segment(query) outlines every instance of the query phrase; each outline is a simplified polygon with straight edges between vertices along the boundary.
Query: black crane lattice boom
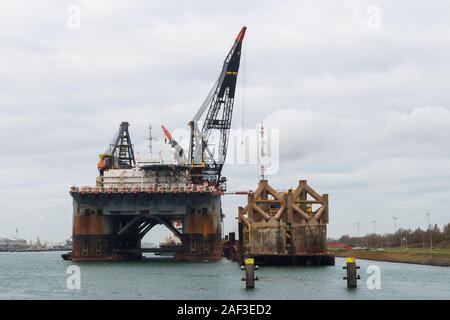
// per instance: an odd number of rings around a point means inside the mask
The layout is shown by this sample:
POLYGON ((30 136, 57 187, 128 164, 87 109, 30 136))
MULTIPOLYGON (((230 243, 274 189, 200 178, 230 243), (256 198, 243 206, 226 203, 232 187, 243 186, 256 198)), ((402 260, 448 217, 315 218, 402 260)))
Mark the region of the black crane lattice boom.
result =
POLYGON ((221 171, 227 155, 228 142, 231 125, 236 85, 240 63, 242 43, 247 27, 243 27, 237 37, 233 45, 224 62, 222 70, 216 83, 214 93, 210 94, 191 124, 191 146, 190 159, 192 164, 197 164, 200 162, 205 165, 204 178, 219 186, 221 179, 221 171), (194 129, 195 123, 200 117, 206 107, 208 108, 204 122, 200 133, 201 143, 196 143, 194 135, 196 134, 194 129), (219 137, 217 156, 212 152, 208 148, 211 138, 214 133, 218 133, 219 137), (195 154, 201 154, 201 159, 196 159, 195 154), (197 149, 201 147, 201 152, 197 149))

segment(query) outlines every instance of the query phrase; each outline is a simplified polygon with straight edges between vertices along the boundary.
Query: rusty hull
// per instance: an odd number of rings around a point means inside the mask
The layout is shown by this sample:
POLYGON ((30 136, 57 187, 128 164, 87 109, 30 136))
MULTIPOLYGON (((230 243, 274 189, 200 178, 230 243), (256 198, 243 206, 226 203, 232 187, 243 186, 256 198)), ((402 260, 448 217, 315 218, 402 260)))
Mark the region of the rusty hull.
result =
POLYGON ((163 224, 181 240, 181 250, 175 254, 175 258, 181 260, 218 260, 221 256, 221 225, 222 217, 220 213, 221 195, 216 193, 170 193, 127 192, 111 194, 104 192, 80 192, 72 189, 71 194, 73 198, 73 242, 72 261, 79 261, 106 260, 111 261, 137 259, 142 258, 141 240, 155 225, 163 224), (172 221, 182 219, 182 230, 178 230, 172 225, 172 221))
POLYGON ((182 242, 182 253, 175 256, 178 260, 219 260, 221 256, 221 218, 220 214, 209 214, 205 212, 197 212, 197 213, 186 215, 183 220, 183 233, 181 238, 182 242))
MULTIPOLYGON (((248 195, 248 204, 244 207, 238 207, 239 242, 235 249, 234 260, 241 263, 245 257, 253 257, 258 264, 280 265, 288 264, 325 265, 334 264, 334 260, 327 253, 328 194, 320 195, 307 184, 306 180, 300 180, 297 188, 284 192, 278 192, 268 184, 267 180, 261 180, 256 191, 248 195)), ((227 252, 233 251, 226 242, 227 252)))

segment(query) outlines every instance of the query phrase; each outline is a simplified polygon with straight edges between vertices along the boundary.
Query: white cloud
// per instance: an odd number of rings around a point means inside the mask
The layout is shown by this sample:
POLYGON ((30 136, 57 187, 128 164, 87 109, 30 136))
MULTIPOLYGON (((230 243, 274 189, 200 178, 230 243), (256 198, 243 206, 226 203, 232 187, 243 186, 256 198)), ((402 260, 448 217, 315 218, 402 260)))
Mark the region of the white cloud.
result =
MULTIPOLYGON (((146 152, 147 123, 152 123, 159 137, 159 123, 172 129, 184 128, 203 100, 218 73, 225 55, 241 26, 248 25, 234 115, 234 127, 239 127, 242 121, 243 81, 245 75, 245 126, 252 129, 263 119, 268 128, 280 128, 280 149, 282 166, 278 175, 270 178, 273 185, 281 189, 291 187, 304 177, 320 192, 330 194, 331 212, 330 234, 334 236, 353 230, 355 219, 368 226, 375 215, 380 217, 377 230, 391 230, 390 216, 395 212, 403 226, 414 227, 423 222, 423 211, 428 201, 434 221, 443 224, 449 221, 449 133, 450 45, 448 33, 450 7, 438 1, 422 3, 378 1, 382 16, 382 27, 377 31, 366 29, 366 9, 370 1, 328 1, 317 3, 294 1, 279 3, 268 1, 232 1, 219 9, 216 3, 204 0, 191 3, 167 1, 34 1, 13 0, 1 2, 0 39, 0 117, 4 147, 0 159, 0 235, 10 235, 17 226, 26 238, 62 239, 70 235, 71 200, 67 190, 70 185, 95 183, 97 155, 106 147, 121 121, 130 121, 132 140, 140 152, 146 152), (66 28, 67 6, 75 4, 81 7, 81 29, 74 31, 66 28)), ((258 175, 258 166, 227 166, 225 172, 229 179, 229 189, 254 189, 258 175)), ((233 228, 236 205, 242 204, 243 198, 225 198, 226 228, 233 228)))
POLYGON ((381 138, 384 143, 389 143, 390 139, 400 140, 407 144, 415 143, 424 147, 427 145, 434 145, 438 143, 445 147, 450 141, 450 109, 439 106, 425 106, 416 108, 410 112, 404 113, 395 111, 387 113, 385 125, 381 132, 381 138))

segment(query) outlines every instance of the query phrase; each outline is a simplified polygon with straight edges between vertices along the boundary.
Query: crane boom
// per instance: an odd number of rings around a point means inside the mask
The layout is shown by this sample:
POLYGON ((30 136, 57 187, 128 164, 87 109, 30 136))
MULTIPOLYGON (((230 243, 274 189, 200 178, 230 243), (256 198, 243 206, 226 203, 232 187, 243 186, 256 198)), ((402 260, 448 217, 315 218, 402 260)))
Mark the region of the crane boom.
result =
POLYGON ((100 160, 98 164, 98 168, 102 176, 105 169, 118 168, 123 169, 132 168, 136 163, 134 153, 134 149, 131 140, 128 128, 130 124, 127 122, 122 122, 113 140, 104 153, 100 154, 100 160))
POLYGON ((230 132, 237 79, 240 63, 242 43, 247 28, 244 26, 239 33, 231 49, 226 57, 220 74, 209 94, 191 122, 189 124, 191 128, 191 137, 189 155, 190 164, 196 165, 201 164, 205 166, 204 175, 204 180, 208 180, 218 185, 220 184, 221 174, 222 168, 226 158, 229 134, 230 132), (213 136, 217 136, 218 140, 218 147, 211 151, 209 147, 213 136), (198 127, 198 122, 206 112, 206 115, 201 130, 198 127))
POLYGON ((172 136, 168 130, 162 125, 161 126, 163 131, 165 135, 166 139, 171 146, 171 147, 175 149, 175 156, 177 163, 186 163, 186 157, 184 151, 184 150, 172 136))

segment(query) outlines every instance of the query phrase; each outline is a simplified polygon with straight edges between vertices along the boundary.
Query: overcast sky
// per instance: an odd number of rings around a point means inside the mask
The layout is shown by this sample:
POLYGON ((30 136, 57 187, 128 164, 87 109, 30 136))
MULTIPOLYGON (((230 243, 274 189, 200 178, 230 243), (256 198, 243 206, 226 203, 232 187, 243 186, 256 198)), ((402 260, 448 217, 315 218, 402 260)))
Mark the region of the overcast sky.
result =
MULTIPOLYGON (((162 144, 160 123, 172 129, 184 128, 200 106, 217 76, 224 58, 241 26, 248 25, 235 104, 233 128, 255 128, 263 119, 267 128, 279 130, 280 170, 268 180, 277 189, 296 187, 299 179, 306 179, 318 192, 330 194, 329 237, 356 233, 355 222, 361 222, 361 235, 373 230, 372 220, 376 220, 376 232, 393 232, 393 216, 398 216, 398 226, 405 228, 425 227, 426 207, 431 213, 431 222, 441 225, 450 221, 450 6, 447 1, 309 1, 165 1, 41 1, 5 0, 0 3, 0 114, 2 137, 0 164, 0 236, 12 236, 18 227, 20 237, 27 239, 63 240, 71 235, 72 200, 68 192, 70 185, 94 185, 98 154, 104 150, 122 121, 129 121, 132 139, 138 152, 146 154, 147 127, 151 122, 160 141, 154 147, 168 148, 162 144), (71 4, 81 9, 80 29, 73 25, 71 4)), ((225 169, 229 190, 254 190, 258 179, 258 165, 229 165, 225 169)), ((245 204, 245 198, 227 195, 223 200, 226 233, 235 229, 236 206, 245 204)))

